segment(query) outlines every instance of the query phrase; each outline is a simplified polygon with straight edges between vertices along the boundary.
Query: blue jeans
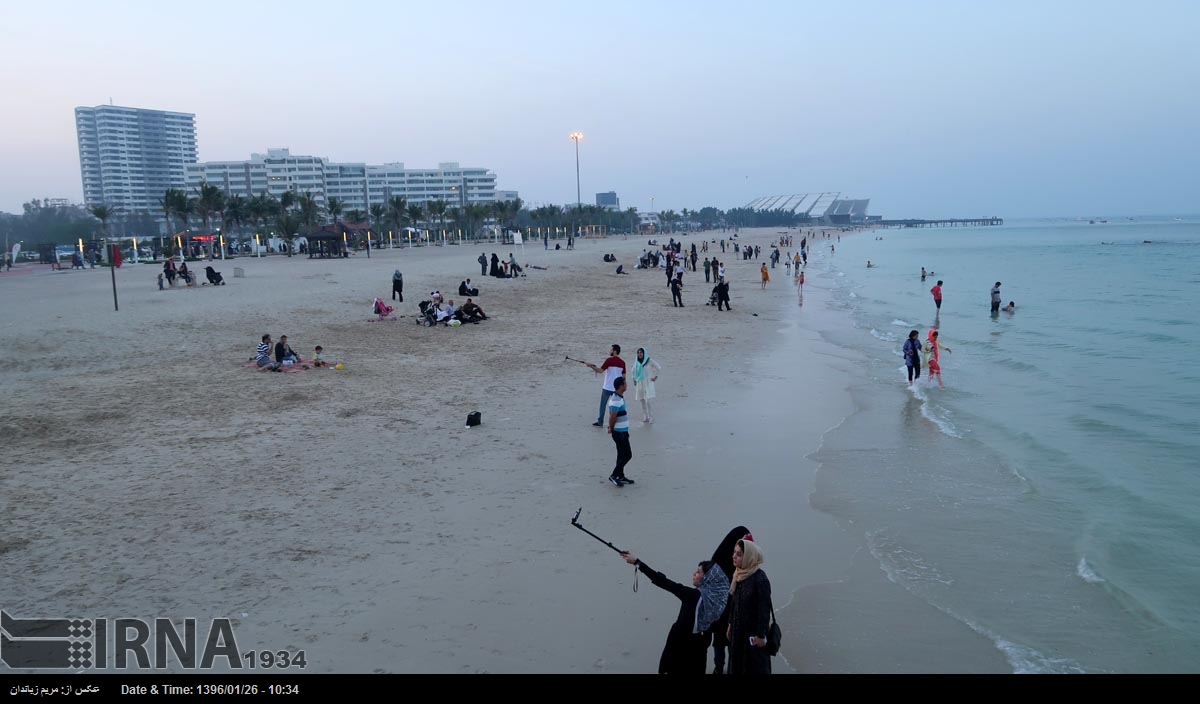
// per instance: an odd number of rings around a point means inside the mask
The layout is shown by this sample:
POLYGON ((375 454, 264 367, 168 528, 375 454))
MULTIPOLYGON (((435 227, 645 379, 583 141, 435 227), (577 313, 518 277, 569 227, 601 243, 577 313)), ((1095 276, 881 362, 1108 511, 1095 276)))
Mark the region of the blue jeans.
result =
POLYGON ((614 391, 606 390, 602 390, 602 394, 599 409, 598 422, 603 425, 605 421, 605 412, 610 398, 614 391))

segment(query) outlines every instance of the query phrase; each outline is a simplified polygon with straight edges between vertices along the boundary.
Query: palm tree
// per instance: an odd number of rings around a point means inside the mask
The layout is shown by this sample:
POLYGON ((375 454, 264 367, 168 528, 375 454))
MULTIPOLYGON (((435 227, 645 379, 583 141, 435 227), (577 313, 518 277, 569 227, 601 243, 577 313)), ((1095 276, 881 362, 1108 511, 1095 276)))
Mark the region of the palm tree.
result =
POLYGON ((344 204, 342 200, 335 197, 328 197, 326 204, 326 211, 333 220, 335 225, 340 224, 340 217, 344 209, 344 204))
POLYGON ((108 220, 116 214, 116 208, 105 205, 92 206, 88 210, 89 214, 101 221, 101 228, 102 238, 107 238, 107 226, 108 220))
MULTIPOLYGON (((197 190, 198 196, 195 202, 195 211, 202 219, 205 235, 211 235, 210 218, 215 215, 219 217, 224 208, 225 195, 221 189, 202 180, 197 190)), ((210 239, 209 256, 213 254, 212 242, 210 239)))
POLYGON ((181 229, 186 229, 190 215, 194 214, 196 209, 196 201, 188 197, 185 191, 177 189, 171 189, 172 200, 171 209, 174 216, 178 219, 181 229))
POLYGON ((277 228, 282 236, 287 242, 287 256, 292 257, 292 242, 295 234, 299 232, 300 218, 290 218, 289 214, 297 200, 297 194, 289 189, 280 194, 278 198, 271 201, 278 208, 278 215, 276 220, 277 228))
POLYGON ((420 220, 424 217, 425 209, 421 204, 414 204, 416 203, 408 205, 406 213, 410 226, 415 229, 420 220))
POLYGON ((320 217, 321 209, 321 205, 316 196, 310 191, 306 191, 298 198, 299 211, 302 221, 309 232, 315 230, 320 217))
POLYGON ((390 196, 386 202, 387 221, 393 225, 395 230, 399 231, 403 226, 404 220, 407 212, 408 204, 405 198, 400 196, 390 196))
POLYGON ((242 196, 234 196, 227 198, 224 210, 223 217, 223 226, 228 230, 232 226, 240 236, 242 227, 246 219, 250 216, 249 205, 247 199, 242 196))
POLYGON ((384 204, 376 203, 368 208, 371 219, 369 225, 378 228, 384 227, 388 213, 388 209, 384 204))
POLYGON ((172 228, 171 218, 175 211, 175 205, 178 201, 180 192, 178 189, 171 188, 166 190, 163 197, 158 202, 162 210, 169 235, 172 228))
POLYGON ((346 213, 347 220, 352 223, 359 224, 363 222, 366 218, 365 212, 357 208, 346 213))
POLYGON ((426 208, 430 218, 437 218, 441 229, 444 230, 444 219, 449 205, 443 200, 434 200, 427 203, 426 208))
POLYGON ((477 203, 473 203, 466 206, 465 213, 471 236, 474 240, 476 231, 476 225, 486 219, 490 211, 488 206, 477 203))

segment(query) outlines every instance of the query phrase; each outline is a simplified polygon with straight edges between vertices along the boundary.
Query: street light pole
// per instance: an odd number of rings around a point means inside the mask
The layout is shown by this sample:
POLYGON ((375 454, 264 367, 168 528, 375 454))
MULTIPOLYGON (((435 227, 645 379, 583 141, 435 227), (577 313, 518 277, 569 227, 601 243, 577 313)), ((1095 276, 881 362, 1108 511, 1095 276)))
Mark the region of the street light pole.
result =
POLYGON ((570 135, 570 139, 575 142, 577 181, 577 208, 582 207, 580 180, 579 153, 579 143, 583 136, 582 132, 575 132, 570 135))

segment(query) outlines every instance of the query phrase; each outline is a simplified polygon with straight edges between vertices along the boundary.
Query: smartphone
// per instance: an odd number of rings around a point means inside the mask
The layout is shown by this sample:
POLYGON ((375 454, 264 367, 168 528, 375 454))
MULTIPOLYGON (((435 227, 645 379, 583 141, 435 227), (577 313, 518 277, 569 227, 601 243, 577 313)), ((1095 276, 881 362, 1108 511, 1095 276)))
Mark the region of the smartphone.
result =
POLYGON ((752 647, 756 646, 754 641, 756 639, 752 636, 750 637, 749 638, 749 642, 752 647))

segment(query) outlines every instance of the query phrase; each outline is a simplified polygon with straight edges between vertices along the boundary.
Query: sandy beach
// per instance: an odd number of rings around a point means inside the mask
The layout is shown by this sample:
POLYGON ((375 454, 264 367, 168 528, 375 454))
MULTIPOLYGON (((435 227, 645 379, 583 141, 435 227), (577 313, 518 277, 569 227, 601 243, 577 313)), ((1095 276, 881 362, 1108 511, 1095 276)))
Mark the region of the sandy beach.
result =
MULTIPOLYGON (((832 583, 852 568, 856 546, 827 516, 808 507, 815 468, 809 459, 825 433, 854 411, 848 388, 857 362, 809 329, 823 291, 810 283, 803 308, 781 263, 763 291, 757 273, 777 230, 742 231, 741 241, 763 246, 762 260, 745 262, 711 244, 733 280, 731 313, 710 308, 703 272, 685 274, 684 309, 674 308, 661 272, 632 270, 646 238, 580 240, 575 251, 543 251, 541 242, 515 249, 529 276, 506 280, 477 276, 479 252, 507 257, 511 244, 383 250, 339 260, 245 257, 215 265, 229 285, 157 291, 157 265, 123 266, 117 273, 121 310, 114 313, 108 269, 2 275, 0 320, 7 346, 0 433, 6 448, 0 470, 0 551, 8 568, 0 579, 4 609, 22 617, 234 617, 241 649, 306 650, 307 672, 653 672, 678 602, 643 579, 635 595, 631 567, 568 522, 579 507, 583 525, 681 581, 733 525, 746 524, 765 550, 785 640, 775 671, 870 671, 878 661, 819 657, 822 647, 803 634, 818 625, 819 604, 801 614, 789 606, 794 588, 832 583), (652 425, 644 425, 631 396, 632 487, 607 484, 614 444, 595 421, 601 379, 564 355, 599 363, 613 342, 629 365, 642 344, 663 364, 652 425), (468 275, 482 291, 476 299, 492 320, 456 329, 416 326, 416 304, 436 288, 449 298, 468 275), (318 345, 347 369, 273 374, 243 367, 262 334, 284 335, 304 358, 318 345), (396 322, 369 322, 372 298, 389 298, 391 271, 403 270, 406 294, 396 322), (614 252, 631 275, 617 276, 605 253, 614 252), (463 428, 471 411, 482 412, 482 426, 463 428)), ((681 237, 685 246, 729 235, 711 232, 681 237)))

